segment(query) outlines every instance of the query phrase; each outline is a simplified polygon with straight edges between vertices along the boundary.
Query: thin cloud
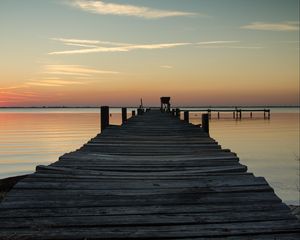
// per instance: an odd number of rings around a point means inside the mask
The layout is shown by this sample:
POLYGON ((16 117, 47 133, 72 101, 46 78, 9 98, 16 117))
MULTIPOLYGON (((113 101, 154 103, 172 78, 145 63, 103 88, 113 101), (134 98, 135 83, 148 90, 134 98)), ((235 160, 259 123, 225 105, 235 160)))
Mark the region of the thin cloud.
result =
POLYGON ((24 84, 28 87, 32 86, 49 87, 62 87, 68 85, 68 86, 73 85, 83 85, 92 83, 91 79, 94 79, 97 75, 102 74, 117 74, 120 72, 112 71, 100 70, 79 65, 52 64, 48 64, 43 66, 43 71, 39 73, 39 77, 36 79, 30 79, 24 84), (72 79, 71 81, 70 76, 72 79))
POLYGON ((211 45, 211 46, 206 45, 204 46, 198 46, 198 48, 213 49, 218 49, 222 48, 229 49, 262 49, 265 47, 257 46, 235 46, 219 45, 215 46, 211 45))
POLYGON ((205 42, 199 42, 196 44, 201 45, 205 45, 220 44, 227 44, 238 43, 241 41, 207 41, 205 42))
POLYGON ((0 103, 12 103, 17 102, 19 101, 13 100, 0 100, 0 103))
POLYGON ((132 45, 125 48, 129 50, 138 49, 158 49, 171 48, 181 46, 190 45, 190 43, 164 43, 162 44, 153 44, 137 45, 132 45))
POLYGON ((98 48, 80 49, 70 50, 60 51, 56 51, 48 53, 48 55, 60 55, 77 54, 95 53, 100 52, 128 52, 128 49, 121 47, 96 47, 98 48))
POLYGON ((83 85, 88 83, 85 82, 74 81, 62 80, 45 80, 43 81, 44 83, 55 84, 70 85, 83 85))
POLYGON ((43 72, 48 74, 65 75, 69 75, 86 76, 90 76, 93 74, 118 74, 118 72, 114 71, 107 71, 94 69, 85 67, 78 65, 46 65, 45 67, 44 65, 45 72, 43 72))
POLYGON ((32 92, 23 92, 21 93, 13 91, 0 91, 0 103, 4 103, 17 102, 26 100, 31 99, 29 100, 34 100, 40 97, 41 96, 37 94, 32 92))
POLYGON ((157 49, 172 48, 186 45, 190 45, 192 43, 169 43, 149 44, 137 44, 119 43, 100 41, 99 40, 100 45, 102 43, 113 45, 121 45, 119 46, 108 47, 106 46, 98 46, 94 48, 77 49, 73 50, 58 51, 47 53, 50 55, 59 55, 78 54, 96 53, 101 52, 128 52, 132 50, 150 50, 157 49))
POLYGON ((38 94, 30 92, 26 92, 20 93, 9 91, 1 91, 0 94, 2 95, 6 95, 6 97, 20 98, 27 97, 35 97, 39 96, 38 94))
POLYGON ((262 49, 265 47, 259 46, 227 46, 227 48, 238 49, 262 49))
POLYGON ((284 22, 274 23, 258 22, 254 22, 247 25, 240 27, 243 29, 257 30, 270 31, 298 31, 299 29, 299 22, 284 22))
POLYGON ((16 89, 25 88, 28 86, 24 85, 15 85, 17 86, 4 87, 0 88, 0 90, 7 90, 16 89))
POLYGON ((88 77, 92 75, 88 74, 80 73, 72 72, 56 71, 45 71, 44 74, 60 75, 64 75, 77 76, 88 77))
POLYGON ((71 43, 65 43, 65 45, 70 46, 74 46, 88 48, 95 48, 98 46, 96 45, 91 45, 85 44, 71 43))
POLYGON ((89 46, 93 45, 94 44, 102 44, 109 45, 122 46, 126 46, 131 44, 126 43, 116 42, 104 41, 94 40, 90 40, 69 38, 51 38, 51 40, 58 41, 63 43, 67 45, 68 44, 85 44, 89 46))
POLYGON ((42 79, 46 80, 59 80, 62 78, 60 77, 47 77, 42 79))
POLYGON ((61 80, 47 80, 33 81, 33 80, 26 83, 29 85, 37 86, 52 87, 61 87, 67 85, 83 85, 88 83, 86 82, 75 81, 61 80))
POLYGON ((88 0, 76 0, 69 3, 73 6, 82 10, 97 14, 106 15, 130 16, 139 17, 141 18, 152 19, 171 17, 186 16, 192 16, 197 14, 190 12, 177 11, 167 10, 162 10, 145 7, 139 6, 122 4, 110 3, 105 3, 104 1, 88 0))
POLYGON ((173 67, 174 66, 167 65, 163 65, 159 67, 167 69, 172 69, 173 67))
POLYGON ((66 43, 70 43, 85 44, 98 44, 99 42, 100 41, 94 40, 89 40, 79 39, 75 39, 59 38, 50 38, 53 40, 62 42, 66 43))
POLYGON ((61 87, 64 85, 60 84, 47 83, 41 82, 29 82, 25 84, 36 86, 51 87, 61 87))
POLYGON ((232 44, 240 43, 240 41, 208 41, 204 42, 198 42, 197 45, 198 48, 217 49, 223 48, 232 49, 261 49, 264 47, 258 46, 251 46, 243 45, 237 44, 239 45, 234 45, 232 44))

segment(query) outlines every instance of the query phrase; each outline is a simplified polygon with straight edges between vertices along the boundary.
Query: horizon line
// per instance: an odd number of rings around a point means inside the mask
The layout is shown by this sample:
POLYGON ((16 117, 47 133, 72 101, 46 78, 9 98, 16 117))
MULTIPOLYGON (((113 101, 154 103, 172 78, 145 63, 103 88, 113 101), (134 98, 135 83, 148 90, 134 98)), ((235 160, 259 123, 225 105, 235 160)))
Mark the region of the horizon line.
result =
MULTIPOLYGON (((197 106, 175 106, 170 108, 217 108, 242 107, 246 107, 244 108, 251 107, 256 107, 261 108, 265 107, 274 108, 300 108, 300 105, 201 105, 197 106)), ((43 109, 48 108, 99 108, 105 105, 97 106, 0 106, 0 109, 15 108, 39 108, 43 109)), ((140 108, 137 106, 108 106, 111 108, 140 108)), ((160 108, 159 104, 156 106, 144 106, 144 108, 160 108)))

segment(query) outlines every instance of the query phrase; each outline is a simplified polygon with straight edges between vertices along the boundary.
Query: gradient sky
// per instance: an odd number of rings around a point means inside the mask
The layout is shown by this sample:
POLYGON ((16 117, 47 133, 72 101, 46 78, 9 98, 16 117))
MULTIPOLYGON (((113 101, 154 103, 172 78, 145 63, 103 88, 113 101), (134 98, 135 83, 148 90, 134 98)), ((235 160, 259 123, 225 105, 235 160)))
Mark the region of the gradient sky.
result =
POLYGON ((108 105, 113 106, 138 105, 141 97, 146 105, 159 105, 159 96, 171 96, 174 105, 299 105, 299 0, 105 0, 0 0, 0 106, 91 106, 108 105))

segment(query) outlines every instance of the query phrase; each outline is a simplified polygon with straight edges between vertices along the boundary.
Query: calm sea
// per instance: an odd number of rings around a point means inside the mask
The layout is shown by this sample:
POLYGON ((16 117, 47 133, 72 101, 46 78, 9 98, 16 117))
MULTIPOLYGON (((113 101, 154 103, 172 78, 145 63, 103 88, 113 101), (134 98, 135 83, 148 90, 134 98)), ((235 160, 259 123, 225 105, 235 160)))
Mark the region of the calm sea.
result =
MULTIPOLYGON (((265 120, 262 113, 254 113, 252 118, 245 113, 242 120, 232 120, 232 114, 221 114, 221 119, 217 119, 217 115, 213 115, 210 125, 211 136, 225 148, 229 148, 238 154, 242 163, 248 166, 249 170, 257 176, 264 176, 268 181, 282 200, 289 204, 299 204, 299 108, 273 108, 271 112, 271 120, 265 120)), ((81 146, 100 131, 99 114, 99 109, 0 109, 0 178, 33 172, 36 165, 41 164, 45 165, 57 161, 58 157, 66 152, 73 151, 81 146)), ((120 109, 113 109, 111 119, 112 124, 121 124, 120 109)), ((200 123, 200 113, 194 113, 190 115, 191 122, 196 124, 200 123)))

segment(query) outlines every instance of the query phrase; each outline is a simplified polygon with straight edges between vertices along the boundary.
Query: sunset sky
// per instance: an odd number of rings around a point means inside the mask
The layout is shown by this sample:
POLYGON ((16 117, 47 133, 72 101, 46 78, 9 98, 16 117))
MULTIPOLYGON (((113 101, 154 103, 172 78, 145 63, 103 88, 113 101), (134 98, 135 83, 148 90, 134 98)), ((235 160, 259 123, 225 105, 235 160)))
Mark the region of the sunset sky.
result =
POLYGON ((159 105, 159 96, 171 96, 173 104, 178 105, 299 105, 299 0, 102 0, 0 0, 0 106, 98 106, 102 105, 119 106, 134 106, 139 104, 139 98, 143 98, 145 105, 159 105))

